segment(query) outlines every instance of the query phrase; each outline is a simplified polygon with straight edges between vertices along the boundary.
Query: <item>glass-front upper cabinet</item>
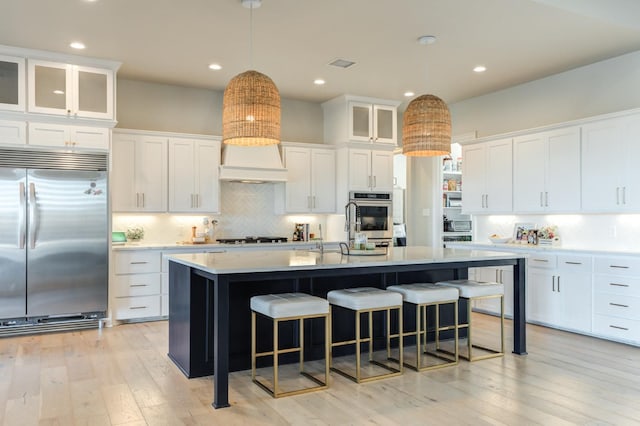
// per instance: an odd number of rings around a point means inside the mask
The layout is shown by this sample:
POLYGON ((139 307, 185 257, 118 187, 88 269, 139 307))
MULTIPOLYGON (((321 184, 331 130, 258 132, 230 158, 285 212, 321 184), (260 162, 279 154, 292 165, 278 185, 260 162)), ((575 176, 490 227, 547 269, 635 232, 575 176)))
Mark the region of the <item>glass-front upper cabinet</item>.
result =
POLYGON ((104 119, 113 119, 113 74, 111 70, 35 60, 29 60, 28 65, 29 93, 28 106, 29 112, 63 115, 71 117, 78 117, 104 119))
POLYGON ((381 143, 390 144, 396 144, 397 124, 397 107, 394 105, 384 105, 353 101, 349 103, 349 139, 356 141, 381 143))
POLYGON ((19 111, 24 111, 25 107, 25 85, 24 76, 25 60, 22 58, 0 55, 0 109, 4 110, 19 111))

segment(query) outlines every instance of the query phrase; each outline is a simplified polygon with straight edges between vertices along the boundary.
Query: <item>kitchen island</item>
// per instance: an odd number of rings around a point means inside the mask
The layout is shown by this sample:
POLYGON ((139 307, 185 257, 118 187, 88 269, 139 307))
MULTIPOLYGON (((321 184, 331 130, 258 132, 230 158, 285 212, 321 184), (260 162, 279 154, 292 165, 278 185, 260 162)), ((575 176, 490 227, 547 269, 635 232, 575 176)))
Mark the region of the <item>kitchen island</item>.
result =
MULTIPOLYGON (((514 354, 526 354, 525 310, 525 256, 521 254, 411 246, 390 248, 385 253, 378 255, 346 255, 336 251, 320 253, 312 250, 293 250, 184 254, 169 256, 169 356, 188 378, 214 374, 214 408, 228 407, 228 372, 249 368, 250 321, 249 298, 258 294, 293 292, 299 291, 323 297, 332 289, 365 286, 384 288, 391 285, 415 282, 433 282, 442 280, 467 278, 469 267, 513 265, 514 293, 514 354)), ((308 343, 312 352, 315 339, 310 338, 308 343)))

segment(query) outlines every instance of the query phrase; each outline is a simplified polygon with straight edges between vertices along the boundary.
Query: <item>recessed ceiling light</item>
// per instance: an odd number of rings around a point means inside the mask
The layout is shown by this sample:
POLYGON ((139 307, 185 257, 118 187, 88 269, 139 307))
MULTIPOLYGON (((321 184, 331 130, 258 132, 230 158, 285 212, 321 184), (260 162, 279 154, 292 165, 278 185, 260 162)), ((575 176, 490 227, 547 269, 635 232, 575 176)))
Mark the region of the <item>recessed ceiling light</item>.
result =
POLYGON ((323 85, 325 84, 325 80, 321 79, 315 79, 313 83, 316 85, 323 85))
POLYGON ((411 97, 415 95, 415 93, 411 91, 408 91, 404 93, 404 96, 407 97, 411 97))
POLYGON ((417 40, 419 44, 424 45, 432 44, 436 42, 436 36, 430 35, 424 35, 420 37, 417 40))
POLYGON ((84 49, 87 47, 81 42, 73 42, 68 45, 72 48, 82 50, 80 49, 84 49))
POLYGON ((222 68, 222 66, 216 63, 213 63, 208 66, 210 70, 221 70, 222 68))
POLYGON ((53 93, 57 95, 61 95, 64 94, 64 91, 60 90, 54 90, 53 93))
POLYGON ((474 66, 473 71, 477 73, 481 73, 485 71, 486 71, 486 67, 482 65, 479 65, 475 67, 474 66))

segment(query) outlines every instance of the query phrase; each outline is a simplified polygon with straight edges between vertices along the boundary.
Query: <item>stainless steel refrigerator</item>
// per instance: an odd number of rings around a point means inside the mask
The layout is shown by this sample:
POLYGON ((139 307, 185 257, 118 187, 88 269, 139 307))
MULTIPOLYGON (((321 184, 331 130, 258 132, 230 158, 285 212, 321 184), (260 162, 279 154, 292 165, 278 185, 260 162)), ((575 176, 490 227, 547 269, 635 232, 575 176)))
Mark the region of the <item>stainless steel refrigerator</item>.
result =
POLYGON ((0 149, 0 327, 31 322, 45 322, 51 318, 63 318, 104 317, 108 300, 108 239, 107 154, 32 151, 0 149))

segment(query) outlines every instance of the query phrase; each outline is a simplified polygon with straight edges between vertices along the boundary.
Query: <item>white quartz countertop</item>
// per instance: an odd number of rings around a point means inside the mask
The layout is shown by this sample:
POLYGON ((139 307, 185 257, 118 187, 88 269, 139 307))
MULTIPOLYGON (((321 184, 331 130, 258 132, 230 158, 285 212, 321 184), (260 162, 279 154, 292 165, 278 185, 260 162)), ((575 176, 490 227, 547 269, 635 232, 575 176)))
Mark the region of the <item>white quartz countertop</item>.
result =
MULTIPOLYGON (((307 247, 312 248, 316 246, 316 241, 292 241, 294 242, 270 243, 256 243, 234 244, 225 244, 215 243, 197 244, 185 242, 167 243, 128 243, 121 245, 112 245, 112 249, 116 251, 137 250, 203 250, 201 251, 216 250, 257 249, 282 249, 303 248, 307 247)), ((324 242, 324 246, 337 247, 338 242, 324 242)))
POLYGON ((447 248, 452 248, 472 250, 488 250, 507 251, 517 253, 548 253, 569 254, 594 255, 637 256, 640 256, 640 247, 627 250, 617 249, 603 249, 567 246, 554 246, 505 243, 492 243, 488 241, 486 242, 446 242, 447 248))
POLYGON ((332 251, 322 254, 313 251, 295 250, 235 251, 223 253, 200 253, 178 254, 166 256, 170 260, 214 274, 224 274, 285 271, 290 270, 308 270, 386 266, 406 265, 432 263, 476 261, 500 259, 514 259, 523 257, 523 254, 461 249, 435 248, 415 246, 389 248, 385 254, 360 256, 350 255, 343 255, 339 252, 332 251))

